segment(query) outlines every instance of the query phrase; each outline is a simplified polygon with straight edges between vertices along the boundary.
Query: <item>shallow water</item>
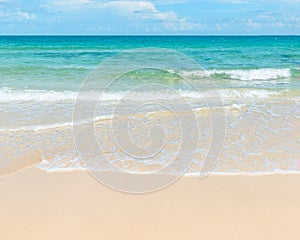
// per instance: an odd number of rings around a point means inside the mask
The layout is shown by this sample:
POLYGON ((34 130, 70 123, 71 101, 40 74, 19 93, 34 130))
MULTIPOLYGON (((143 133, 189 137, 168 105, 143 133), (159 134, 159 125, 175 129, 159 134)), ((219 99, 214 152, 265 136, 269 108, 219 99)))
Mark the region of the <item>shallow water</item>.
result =
MULTIPOLYGON (((99 171, 120 169, 133 172, 154 172, 159 169, 176 174, 180 167, 180 162, 172 169, 163 169, 174 161, 182 144, 180 136, 182 129, 178 128, 179 124, 170 112, 154 104, 130 116, 137 120, 129 130, 134 132, 132 141, 143 148, 165 136, 165 147, 152 161, 131 158, 121 153, 113 141, 112 116, 116 116, 113 110, 128 93, 128 88, 144 81, 158 83, 172 88, 176 94, 164 89, 146 89, 131 92, 122 110, 132 109, 137 103, 158 102, 172 107, 174 113, 181 116, 188 122, 193 120, 185 117, 187 109, 181 106, 183 98, 189 105, 198 122, 199 130, 199 147, 192 149, 186 148, 186 156, 194 152, 194 159, 185 159, 192 164, 187 174, 199 174, 206 159, 207 149, 211 142, 213 127, 211 123, 210 110, 216 111, 219 115, 226 114, 226 133, 224 145, 219 157, 215 156, 217 164, 211 171, 215 174, 259 174, 300 172, 300 152, 300 37, 294 37, 0 37, 0 146, 1 150, 0 171, 3 174, 34 164, 47 171, 69 171, 86 169, 79 156, 74 143, 72 126, 73 122, 72 116, 75 102, 81 83, 95 67, 109 57, 114 56, 124 50, 142 47, 161 47, 175 49, 195 60, 204 69, 180 69, 182 70, 166 69, 159 71, 144 70, 127 73, 104 94, 92 120, 80 119, 80 125, 95 121, 95 134, 100 143, 99 147, 112 165, 102 161, 92 161, 88 167, 99 171), (223 103, 216 101, 212 87, 204 83, 207 79, 214 80, 223 103), (184 84, 179 76, 189 79, 201 91, 196 91, 184 84), (158 130, 154 135, 149 135, 150 128, 158 125, 166 130, 163 137, 158 130), (156 140, 148 137, 157 136, 156 140)), ((89 136, 83 136, 83 142, 89 142, 89 136)), ((153 147, 154 152, 160 150, 153 147)), ((86 101, 95 101, 91 98, 86 101)))

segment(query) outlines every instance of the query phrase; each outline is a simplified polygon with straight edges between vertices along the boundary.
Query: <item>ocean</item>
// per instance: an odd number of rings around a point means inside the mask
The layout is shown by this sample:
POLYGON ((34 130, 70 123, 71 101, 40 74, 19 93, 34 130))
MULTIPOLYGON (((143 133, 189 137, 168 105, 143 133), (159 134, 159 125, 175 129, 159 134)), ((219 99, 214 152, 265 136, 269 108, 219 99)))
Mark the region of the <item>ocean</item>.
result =
MULTIPOLYGON (((248 174, 300 173, 300 37, 296 36, 0 36, 0 174, 6 174, 34 165, 46 171, 81 171, 92 168, 96 171, 107 171, 124 170, 136 173, 143 172, 154 172, 158 169, 174 174, 181 168, 180 161, 173 170, 166 168, 178 155, 183 144, 178 135, 181 131, 177 119, 163 107, 169 106, 186 121, 189 122, 189 115, 185 115, 185 109, 180 107, 183 99, 187 101, 197 121, 199 129, 198 145, 192 149, 187 147, 182 155, 184 174, 197 176, 205 164, 211 143, 215 123, 211 124, 211 111, 216 111, 216 117, 225 114, 226 120, 220 148, 213 157, 215 162, 208 171, 212 174, 239 175, 248 174), (104 164, 99 160, 86 167, 86 162, 82 162, 82 152, 78 153, 77 138, 74 142, 74 109, 78 93, 85 79, 102 63, 121 54, 141 48, 173 49, 202 67, 195 69, 178 65, 175 69, 143 69, 127 73, 102 96, 102 103, 95 112, 95 133, 99 135, 99 148, 108 160, 104 164), (124 101, 121 110, 128 114, 136 102, 148 103, 159 102, 164 106, 148 106, 141 111, 134 112, 134 117, 139 120, 139 124, 133 124, 135 134, 132 141, 142 148, 147 147, 155 151, 158 146, 152 146, 155 141, 147 131, 157 125, 166 128, 165 135, 167 145, 151 160, 139 156, 138 160, 127 154, 118 154, 122 149, 114 140, 111 130, 112 120, 117 113, 113 111, 132 87, 137 86, 142 82, 148 84, 152 82, 167 88, 144 88, 133 93, 124 101), (201 88, 200 93, 184 84, 181 78, 188 78, 196 86, 201 88), (211 92, 216 89, 223 103, 216 101, 213 94, 209 97, 211 92), (214 83, 214 87, 205 84, 208 79, 214 83), (170 87, 176 94, 170 93, 170 87), (206 96, 205 102, 202 93, 206 96), (209 108, 205 105, 209 102, 209 108)), ((151 58, 151 52, 145 51, 140 61, 151 58)), ((89 146, 89 136, 82 136, 84 142, 89 146)), ((158 140, 162 137, 157 130, 153 134, 158 140)), ((104 84, 102 77, 96 80, 98 85, 104 84)), ((126 135, 119 137, 126 142, 126 135)), ((123 134, 119 128, 117 134, 123 134)))

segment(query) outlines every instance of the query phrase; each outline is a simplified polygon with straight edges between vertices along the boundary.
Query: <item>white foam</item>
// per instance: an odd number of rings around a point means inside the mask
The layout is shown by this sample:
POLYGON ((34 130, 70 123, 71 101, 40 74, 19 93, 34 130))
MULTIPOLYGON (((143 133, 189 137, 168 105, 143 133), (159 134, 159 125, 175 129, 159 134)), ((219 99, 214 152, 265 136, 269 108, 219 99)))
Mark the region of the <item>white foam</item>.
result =
MULTIPOLYGON (((179 73, 180 75, 185 76, 186 76, 209 77, 216 74, 224 74, 228 75, 231 79, 244 80, 242 81, 259 80, 272 80, 284 78, 287 78, 291 76, 291 69, 289 68, 276 69, 274 68, 262 68, 260 69, 238 70, 205 70, 187 71, 183 71, 179 73)), ((171 69, 169 72, 172 73, 171 69)))
POLYGON ((76 99, 77 93, 75 92, 67 91, 59 92, 55 91, 37 90, 16 90, 4 89, 0 89, 0 102, 18 102, 18 101, 22 102, 27 101, 72 101, 76 99))
POLYGON ((101 120, 112 119, 113 117, 112 115, 108 115, 106 116, 102 116, 96 117, 92 119, 83 119, 77 122, 73 121, 61 123, 56 123, 41 125, 32 125, 24 126, 13 128, 0 128, 0 132, 9 132, 28 131, 32 131, 36 132, 38 131, 52 129, 66 127, 72 127, 72 126, 77 124, 78 125, 88 124, 92 122, 96 122, 101 120))
POLYGON ((242 98, 246 99, 253 98, 268 98, 272 96, 276 96, 282 94, 282 92, 278 91, 265 90, 261 89, 242 90, 232 89, 222 89, 217 92, 219 93, 221 98, 242 98))
POLYGON ((34 125, 24 126, 13 128, 2 128, 1 127, 0 132, 10 132, 27 131, 32 131, 36 132, 42 130, 51 129, 55 128, 64 127, 73 126, 73 123, 71 122, 67 122, 63 123, 56 123, 45 125, 34 125))
MULTIPOLYGON (((222 97, 265 97, 279 93, 274 91, 260 90, 253 90, 255 89, 241 91, 234 89, 221 89, 219 90, 208 90, 207 92, 189 91, 184 90, 164 91, 157 91, 129 92, 123 91, 106 93, 102 95, 98 93, 94 92, 88 92, 79 96, 81 100, 92 101, 118 101, 122 100, 135 101, 144 101, 167 100, 174 100, 184 98, 188 98, 201 99, 205 96, 206 97, 212 96, 211 97, 219 95, 222 97)), ((69 91, 61 92, 38 90, 24 90, 20 91, 4 90, 0 90, 0 102, 16 102, 39 101, 51 102, 60 101, 75 101, 78 94, 77 92, 71 92, 69 91)))
MULTIPOLYGON (((204 173, 199 170, 199 172, 188 172, 183 175, 185 177, 196 177, 201 178, 207 176, 254 176, 277 175, 281 175, 300 174, 300 171, 294 170, 283 170, 279 169, 271 170, 265 169, 267 170, 255 171, 249 171, 233 172, 229 171, 221 172, 215 172, 213 171, 209 173, 204 173)), ((47 172, 65 172, 90 171, 81 163, 79 158, 72 159, 70 165, 70 162, 64 164, 63 158, 57 157, 49 161, 43 158, 43 159, 37 166, 38 168, 47 172)), ((169 173, 159 173, 162 174, 171 174, 169 175, 179 174, 181 175, 182 173, 171 172, 169 173)), ((93 171, 110 171, 110 169, 106 169, 96 169, 93 171)))
MULTIPOLYGON (((212 172, 208 174, 205 174, 206 177, 206 175, 211 176, 257 176, 276 175, 283 175, 300 174, 300 171, 294 170, 283 170, 277 169, 272 171, 268 170, 262 171, 244 172, 245 171, 237 172, 229 172, 231 171, 225 172, 212 172)), ((199 172, 193 172, 191 173, 187 173, 183 176, 188 177, 199 177, 199 178, 203 177, 203 173, 199 172)))
POLYGON ((36 165, 38 168, 47 172, 69 172, 82 171, 86 171, 86 168, 82 165, 80 160, 78 157, 71 160, 73 164, 69 166, 67 166, 64 162, 62 157, 57 157, 59 156, 54 157, 54 159, 50 160, 45 159, 43 155, 42 157, 42 161, 36 165))

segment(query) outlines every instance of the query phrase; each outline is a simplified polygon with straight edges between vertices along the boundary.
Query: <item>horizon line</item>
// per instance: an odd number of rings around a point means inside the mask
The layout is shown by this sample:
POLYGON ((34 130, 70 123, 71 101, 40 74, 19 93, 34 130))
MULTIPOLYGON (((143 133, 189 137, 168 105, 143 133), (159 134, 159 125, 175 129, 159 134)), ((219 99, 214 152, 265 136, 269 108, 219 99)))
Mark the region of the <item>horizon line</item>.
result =
POLYGON ((66 37, 70 36, 70 37, 74 36, 74 37, 78 36, 95 37, 169 37, 221 37, 257 37, 272 36, 276 37, 287 36, 292 36, 299 37, 300 35, 300 34, 177 34, 125 34, 95 34, 0 34, 0 37, 18 36, 23 37, 21 36, 28 37, 33 36, 40 37, 45 37, 49 36, 60 37, 66 37))

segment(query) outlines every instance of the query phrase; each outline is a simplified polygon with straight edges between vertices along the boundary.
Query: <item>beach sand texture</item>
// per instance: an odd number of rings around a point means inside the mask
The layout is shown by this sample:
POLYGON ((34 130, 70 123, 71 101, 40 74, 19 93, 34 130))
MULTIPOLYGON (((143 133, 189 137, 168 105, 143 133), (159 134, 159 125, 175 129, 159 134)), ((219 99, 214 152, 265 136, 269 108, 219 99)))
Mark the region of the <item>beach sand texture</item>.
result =
POLYGON ((1 177, 0 186, 1 195, 0 202, 0 213, 1 239, 24 239, 28 240, 43 239, 150 239, 221 239, 236 240, 245 239, 249 240, 264 239, 299 239, 300 235, 298 219, 300 210, 300 188, 296 186, 300 175, 239 176, 215 176, 200 180, 196 178, 183 178, 168 188, 158 192, 142 195, 130 195, 111 190, 96 181, 86 173, 47 173, 34 168, 29 168, 21 172, 11 175, 1 177))

